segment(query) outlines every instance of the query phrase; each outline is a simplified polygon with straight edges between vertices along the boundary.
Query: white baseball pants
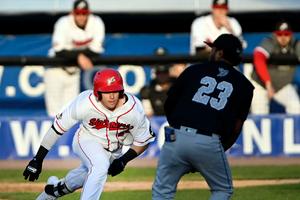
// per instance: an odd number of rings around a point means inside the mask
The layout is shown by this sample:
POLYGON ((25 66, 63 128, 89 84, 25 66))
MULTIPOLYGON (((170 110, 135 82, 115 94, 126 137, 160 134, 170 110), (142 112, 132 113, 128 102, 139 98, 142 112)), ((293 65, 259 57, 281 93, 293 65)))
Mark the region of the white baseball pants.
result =
MULTIPOLYGON (((292 84, 288 84, 278 91, 274 96, 274 100, 281 104, 285 107, 286 113, 291 114, 300 114, 300 101, 299 96, 295 88, 292 84)), ((251 109, 252 114, 269 114, 270 112, 270 101, 268 97, 266 89, 254 81, 252 81, 252 83, 255 87, 253 98, 252 102, 251 109)))
POLYGON ((61 68, 48 68, 45 72, 44 78, 45 88, 45 103, 47 112, 49 116, 53 117, 60 112, 62 108, 66 105, 78 95, 80 91, 80 71, 76 72, 72 75, 69 75, 66 71, 61 68))
POLYGON ((101 144, 99 139, 92 135, 85 133, 83 134, 80 130, 76 132, 73 141, 73 151, 78 155, 82 162, 82 164, 77 168, 70 171, 65 178, 65 182, 68 188, 73 191, 79 188, 83 188, 81 194, 81 198, 79 199, 86 200, 86 199, 93 200, 98 200, 100 197, 107 179, 107 175, 108 169, 112 160, 117 157, 121 156, 121 150, 113 154, 105 150, 101 144))

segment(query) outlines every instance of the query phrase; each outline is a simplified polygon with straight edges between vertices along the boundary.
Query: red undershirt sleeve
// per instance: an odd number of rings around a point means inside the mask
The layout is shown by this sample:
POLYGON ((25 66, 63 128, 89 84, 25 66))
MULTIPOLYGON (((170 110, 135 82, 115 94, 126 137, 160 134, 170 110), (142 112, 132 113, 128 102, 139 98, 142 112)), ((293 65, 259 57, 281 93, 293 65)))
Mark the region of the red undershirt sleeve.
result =
POLYGON ((267 68, 267 57, 262 52, 255 50, 254 53, 254 66, 257 73, 259 77, 265 85, 266 82, 271 80, 270 75, 267 68))

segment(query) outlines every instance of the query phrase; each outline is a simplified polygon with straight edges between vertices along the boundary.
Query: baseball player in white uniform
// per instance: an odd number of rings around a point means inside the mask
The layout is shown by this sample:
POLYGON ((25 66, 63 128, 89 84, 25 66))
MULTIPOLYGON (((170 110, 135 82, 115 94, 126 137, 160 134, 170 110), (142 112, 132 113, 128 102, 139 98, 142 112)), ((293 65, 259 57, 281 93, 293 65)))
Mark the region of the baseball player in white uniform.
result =
POLYGON ((227 16, 228 12, 228 0, 213 0, 212 6, 212 10, 211 14, 204 16, 199 17, 194 20, 191 26, 190 48, 191 54, 199 54, 204 53, 208 56, 210 50, 204 42, 204 41, 209 42, 214 42, 215 39, 222 34, 233 34, 241 39, 242 29, 239 23, 235 18, 227 16))
POLYGON ((77 189, 82 188, 81 199, 98 200, 102 192, 108 174, 114 176, 122 172, 128 162, 144 152, 148 146, 149 142, 154 141, 155 136, 150 127, 150 123, 145 114, 141 103, 138 98, 130 94, 124 92, 123 81, 121 76, 118 71, 111 69, 106 69, 97 72, 94 78, 94 89, 83 92, 76 98, 59 114, 55 118, 52 126, 48 131, 42 140, 41 145, 35 157, 29 163, 26 167, 23 174, 26 180, 28 177, 30 182, 38 179, 42 166, 42 162, 48 152, 58 139, 79 121, 80 125, 74 136, 73 143, 73 150, 78 155, 82 162, 78 168, 72 170, 62 179, 58 180, 58 177, 50 177, 44 191, 38 196, 37 200, 48 199, 56 199, 77 189), (123 145, 131 145, 129 150, 124 154, 121 153, 123 145))
MULTIPOLYGON (((50 56, 66 58, 77 60, 78 66, 85 71, 94 67, 90 57, 98 57, 104 50, 102 46, 105 34, 105 27, 101 18, 92 14, 89 9, 88 4, 85 0, 75 0, 72 12, 69 15, 61 17, 55 24, 52 40, 52 47, 49 52, 50 56)), ((54 117, 62 108, 62 106, 68 103, 80 93, 80 70, 77 66, 71 67, 62 67, 60 66, 55 68, 53 66, 46 69, 44 78, 45 86, 45 102, 48 115, 54 117)))

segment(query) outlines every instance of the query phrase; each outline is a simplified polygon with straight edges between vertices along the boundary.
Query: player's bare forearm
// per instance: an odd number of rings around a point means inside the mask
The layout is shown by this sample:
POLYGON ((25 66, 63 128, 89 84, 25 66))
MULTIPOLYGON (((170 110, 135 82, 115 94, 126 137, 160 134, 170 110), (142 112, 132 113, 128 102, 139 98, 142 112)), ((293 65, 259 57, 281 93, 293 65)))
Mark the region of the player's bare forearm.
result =
POLYGON ((139 155, 145 151, 148 147, 149 145, 148 144, 144 146, 138 146, 132 145, 131 148, 132 149, 139 155))

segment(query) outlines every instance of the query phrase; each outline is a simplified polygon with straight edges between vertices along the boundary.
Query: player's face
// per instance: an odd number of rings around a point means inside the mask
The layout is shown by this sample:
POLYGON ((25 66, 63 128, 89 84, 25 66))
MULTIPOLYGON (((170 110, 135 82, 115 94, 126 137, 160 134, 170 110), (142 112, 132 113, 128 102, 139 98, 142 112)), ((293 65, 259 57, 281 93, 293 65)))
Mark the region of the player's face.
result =
POLYGON ((223 18, 227 16, 228 12, 228 10, 224 8, 213 8, 212 11, 212 15, 214 16, 215 20, 223 20, 223 18))
POLYGON ((287 34, 281 33, 283 34, 275 34, 277 40, 280 45, 280 46, 284 47, 288 45, 291 40, 292 36, 292 34, 287 34))
POLYGON ((77 13, 75 12, 73 13, 75 22, 78 27, 83 28, 85 27, 88 19, 88 15, 90 14, 86 13, 77 13))
POLYGON ((101 94, 102 96, 101 102, 104 107, 110 110, 114 110, 117 106, 119 102, 119 92, 112 92, 110 93, 103 93, 101 94))

